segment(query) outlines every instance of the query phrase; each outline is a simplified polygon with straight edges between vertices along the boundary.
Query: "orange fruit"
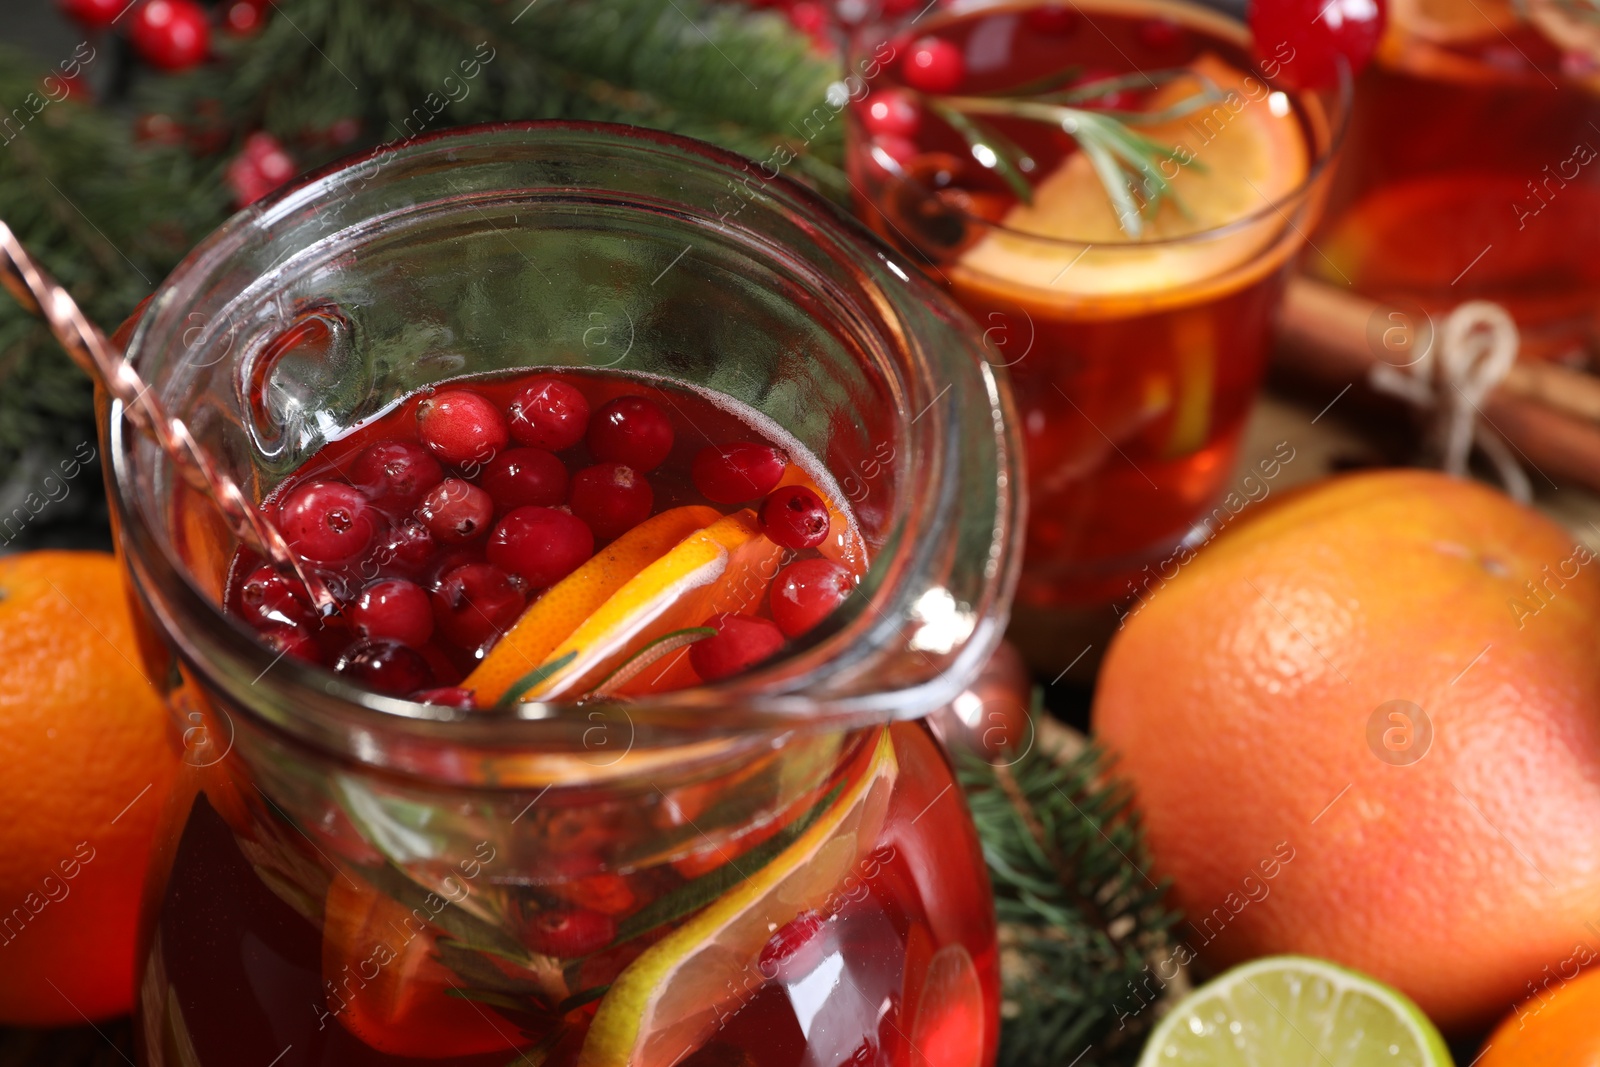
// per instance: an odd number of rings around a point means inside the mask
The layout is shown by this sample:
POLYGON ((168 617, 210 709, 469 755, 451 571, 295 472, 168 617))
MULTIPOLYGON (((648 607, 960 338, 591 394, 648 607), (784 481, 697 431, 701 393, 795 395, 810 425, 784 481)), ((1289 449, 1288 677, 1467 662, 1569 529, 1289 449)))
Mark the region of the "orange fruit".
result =
POLYGON ((1582 944, 1552 969, 1547 977, 1535 987, 1534 995, 1517 1005, 1486 1042, 1475 1067, 1529 1067, 1536 1064, 1551 1067, 1600 1067, 1600 971, 1583 972, 1579 969, 1597 958, 1594 948, 1582 944))
MULTIPOLYGON (((745 509, 721 518, 689 536, 631 578, 551 652, 544 663, 550 674, 527 691, 525 700, 573 699, 591 691, 644 647, 684 629, 697 627, 717 612, 746 611, 759 603, 776 570, 783 550, 760 532, 755 512, 745 509)), ((647 670, 619 692, 634 693, 643 687, 670 688, 695 681, 684 655, 647 670), (690 671, 690 677, 679 682, 660 674, 677 670, 690 671)))
POLYGON ((1266 505, 1198 552, 1136 607, 1108 651, 1095 699, 1093 724, 1138 795, 1157 878, 1169 875, 1188 921, 1176 930, 1191 952, 1218 966, 1278 952, 1326 957, 1398 987, 1446 1029, 1485 1023, 1527 993, 1524 984, 1595 936, 1587 925, 1600 909, 1600 564, 1561 527, 1480 484, 1420 471, 1389 471, 1337 479, 1266 505))
POLYGON ((539 597, 462 684, 473 691, 481 705, 492 705, 546 660, 549 653, 636 574, 668 552, 690 534, 717 521, 721 517, 714 509, 702 506, 684 506, 659 513, 624 534, 539 597))
POLYGON ((136 924, 143 883, 156 825, 177 766, 168 738, 166 706, 143 674, 121 573, 113 557, 105 553, 48 551, 0 557, 0 752, 5 753, 5 773, 0 776, 0 809, 7 813, 0 842, 0 1022, 29 1025, 78 1024, 127 1012, 132 1004, 136 924))

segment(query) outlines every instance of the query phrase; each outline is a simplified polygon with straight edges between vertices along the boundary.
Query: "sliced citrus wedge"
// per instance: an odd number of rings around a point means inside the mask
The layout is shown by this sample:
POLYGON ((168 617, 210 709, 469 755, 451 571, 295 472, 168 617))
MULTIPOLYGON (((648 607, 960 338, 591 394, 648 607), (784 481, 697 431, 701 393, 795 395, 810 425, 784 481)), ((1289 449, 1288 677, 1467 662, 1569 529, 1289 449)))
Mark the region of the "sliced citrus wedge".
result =
POLYGON ((1183 998, 1160 1022, 1145 1045, 1138 1067, 1231 1067, 1267 1063, 1289 1067, 1313 1067, 1333 1063, 1355 1067, 1447 1067, 1452 1061, 1441 1035, 1420 1009, 1400 992, 1372 978, 1319 959, 1291 956, 1262 958, 1224 973, 1183 998))
POLYGON ((1141 135, 1193 157, 1189 166, 1168 162, 1164 169, 1172 194, 1144 224, 1143 238, 1134 242, 1124 231, 1087 152, 1074 152, 1035 189, 1032 204, 1017 204, 1002 221, 1007 231, 990 231, 961 257, 956 269, 1069 296, 1141 294, 1182 286, 1214 277, 1250 259, 1276 239, 1285 223, 1269 208, 1303 183, 1310 163, 1305 134, 1284 93, 1270 92, 1262 81, 1207 52, 1191 65, 1192 73, 1164 85, 1151 96, 1150 111, 1166 109, 1203 90, 1206 78, 1222 93, 1220 102, 1170 122, 1137 128, 1141 135), (1265 211, 1263 218, 1217 235, 1202 233, 1265 211))
POLYGON ((497 643, 461 685, 474 691, 479 704, 491 705, 502 699, 508 690, 544 662, 553 650, 632 578, 667 553, 692 532, 714 525, 721 517, 715 509, 703 506, 685 506, 661 512, 628 531, 547 591, 527 609, 515 625, 497 643))
MULTIPOLYGON (((635 574, 548 654, 542 666, 544 676, 522 694, 523 700, 550 700, 576 697, 590 691, 636 652, 674 632, 699 625, 716 612, 747 611, 757 603, 776 569, 782 549, 760 533, 755 513, 746 509, 726 516, 684 538, 667 553, 635 574)), ((645 671, 620 691, 630 693, 661 686, 653 671, 645 671)))
POLYGON ((830 895, 878 841, 898 768, 888 729, 883 730, 862 775, 783 852, 645 952, 617 977, 598 1006, 579 1057, 579 1067, 670 1067, 704 1044, 717 1030, 721 1020, 755 994, 765 982, 759 967, 760 953, 773 934, 808 909, 823 910, 830 895))

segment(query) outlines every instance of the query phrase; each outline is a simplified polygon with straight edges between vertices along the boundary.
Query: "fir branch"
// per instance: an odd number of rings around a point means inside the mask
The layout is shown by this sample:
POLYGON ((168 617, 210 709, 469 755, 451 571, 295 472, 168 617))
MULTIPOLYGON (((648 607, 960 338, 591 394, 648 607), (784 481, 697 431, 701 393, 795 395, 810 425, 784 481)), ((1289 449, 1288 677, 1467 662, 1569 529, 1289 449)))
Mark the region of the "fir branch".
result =
POLYGON ((959 770, 990 871, 1001 929, 1006 1024, 1002 1032, 1001 1063, 1007 1067, 1059 1067, 1091 1049, 1083 1064, 1126 1064, 1136 1059, 1154 1013, 1141 1011, 1147 1001, 1135 992, 1149 985, 1148 968, 1169 949, 1168 930, 1178 917, 1164 903, 1166 885, 1151 882, 1138 817, 1127 789, 1106 777, 1106 759, 1092 746, 1060 762, 1037 744, 1019 757, 1008 753, 993 765, 967 755, 959 770))

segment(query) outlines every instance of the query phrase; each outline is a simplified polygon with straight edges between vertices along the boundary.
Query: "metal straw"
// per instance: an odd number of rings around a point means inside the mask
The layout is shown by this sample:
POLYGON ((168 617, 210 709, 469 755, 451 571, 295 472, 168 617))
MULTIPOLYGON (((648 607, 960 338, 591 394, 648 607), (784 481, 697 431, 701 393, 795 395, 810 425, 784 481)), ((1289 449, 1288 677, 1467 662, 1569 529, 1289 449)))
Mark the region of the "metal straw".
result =
POLYGON ((136 429, 153 438, 188 484, 212 499, 235 536, 282 571, 291 570, 303 584, 320 615, 329 615, 338 608, 327 584, 302 563, 273 524, 246 499, 236 482, 218 469, 181 420, 167 415, 151 390, 128 361, 124 353, 85 315, 70 295, 25 250, 7 224, 0 219, 0 281, 24 309, 45 319, 61 346, 84 372, 101 383, 123 406, 124 414, 136 429))

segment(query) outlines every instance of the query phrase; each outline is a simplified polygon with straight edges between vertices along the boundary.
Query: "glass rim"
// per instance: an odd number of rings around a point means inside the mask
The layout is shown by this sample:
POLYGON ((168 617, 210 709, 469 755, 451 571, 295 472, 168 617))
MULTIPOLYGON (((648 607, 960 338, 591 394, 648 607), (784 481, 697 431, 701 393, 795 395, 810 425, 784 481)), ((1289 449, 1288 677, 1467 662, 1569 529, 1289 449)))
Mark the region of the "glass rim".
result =
MULTIPOLYGON (((882 632, 901 630, 881 605, 899 603, 935 554, 935 546, 916 542, 956 525, 951 517, 936 521, 941 494, 905 492, 890 528, 905 535, 895 557, 909 554, 873 594, 866 608, 798 650, 798 668, 782 675, 774 668, 703 687, 652 696, 635 702, 525 703, 513 708, 469 711, 372 693, 310 664, 280 664, 271 683, 293 702, 274 705, 287 718, 329 717, 317 732, 414 729, 418 740, 494 748, 527 744, 531 735, 515 727, 542 724, 557 731, 537 734, 540 741, 581 738, 596 709, 619 708, 632 727, 630 708, 652 712, 640 731, 645 749, 719 740, 723 746, 748 734, 769 734, 807 728, 845 729, 906 716, 900 705, 942 703, 972 676, 999 640, 1005 609, 1020 570, 1020 477, 1000 415, 1009 415, 1009 400, 992 367, 982 366, 1005 481, 996 503, 995 554, 1009 550, 1005 567, 996 569, 976 625, 950 662, 915 685, 861 693, 837 700, 825 691, 815 698, 804 690, 836 659, 838 650, 856 643, 879 653, 889 646, 882 632), (818 700, 837 707, 834 714, 819 714, 818 700)), ((675 134, 608 123, 537 120, 458 127, 417 136, 398 148, 384 144, 344 158, 302 176, 232 217, 198 244, 152 296, 128 343, 132 356, 155 324, 163 299, 177 300, 183 286, 203 282, 251 234, 281 212, 303 208, 338 189, 340 180, 386 158, 426 158, 454 144, 479 144, 497 134, 543 136, 586 136, 621 150, 671 150, 679 165, 743 173, 749 161, 729 150, 675 134)), ((169 597, 176 590, 177 612, 210 625, 207 640, 247 663, 272 656, 200 587, 162 523, 147 515, 138 483, 137 435, 129 432, 119 404, 108 406, 113 506, 119 514, 130 561, 169 597)), ((886 249, 815 191, 780 175, 763 188, 778 210, 797 212, 818 235, 819 254, 871 256, 900 275, 886 249)), ((901 378, 932 373, 922 343, 892 350, 901 378)), ((892 306, 869 276, 860 278, 862 301, 892 306)), ((901 424, 900 434, 932 432, 945 418, 934 414, 925 430, 901 424)), ((158 609, 163 630, 182 632, 182 627, 158 609)), ((575 195, 592 187, 573 185, 575 195)))
MULTIPOLYGON (((1326 148, 1312 160, 1297 186, 1252 212, 1217 226, 1172 237, 1128 239, 1108 242, 1050 236, 1013 228, 974 214, 954 205, 945 205, 947 212, 978 231, 1003 235, 1012 239, 1070 250, 1094 248, 1114 255, 1123 250, 1138 251, 1201 243, 1230 236, 1236 232, 1256 227, 1275 216, 1284 217, 1286 212, 1312 194, 1319 181, 1338 158, 1350 125, 1354 93, 1354 75, 1346 58, 1338 56, 1339 84, 1331 89, 1298 91, 1302 93, 1334 92, 1338 113, 1332 117, 1326 148)), ((1030 9, 1050 4, 1054 0, 959 0, 941 13, 952 18, 981 12, 1030 9)), ((1247 25, 1230 14, 1194 0, 1148 0, 1156 6, 1203 13, 1209 19, 1242 30, 1246 45, 1251 40, 1247 25)), ((901 173, 894 175, 894 180, 915 190, 925 200, 935 199, 935 191, 901 173)), ((860 119, 850 106, 846 129, 859 136, 860 119)), ((861 40, 852 37, 850 61, 860 58, 861 40)), ((1082 7, 1074 2, 1073 6, 1082 13, 1082 7)), ((1261 77, 1253 67, 1250 74, 1261 77)), ((889 161, 899 171, 898 162, 889 161)))

